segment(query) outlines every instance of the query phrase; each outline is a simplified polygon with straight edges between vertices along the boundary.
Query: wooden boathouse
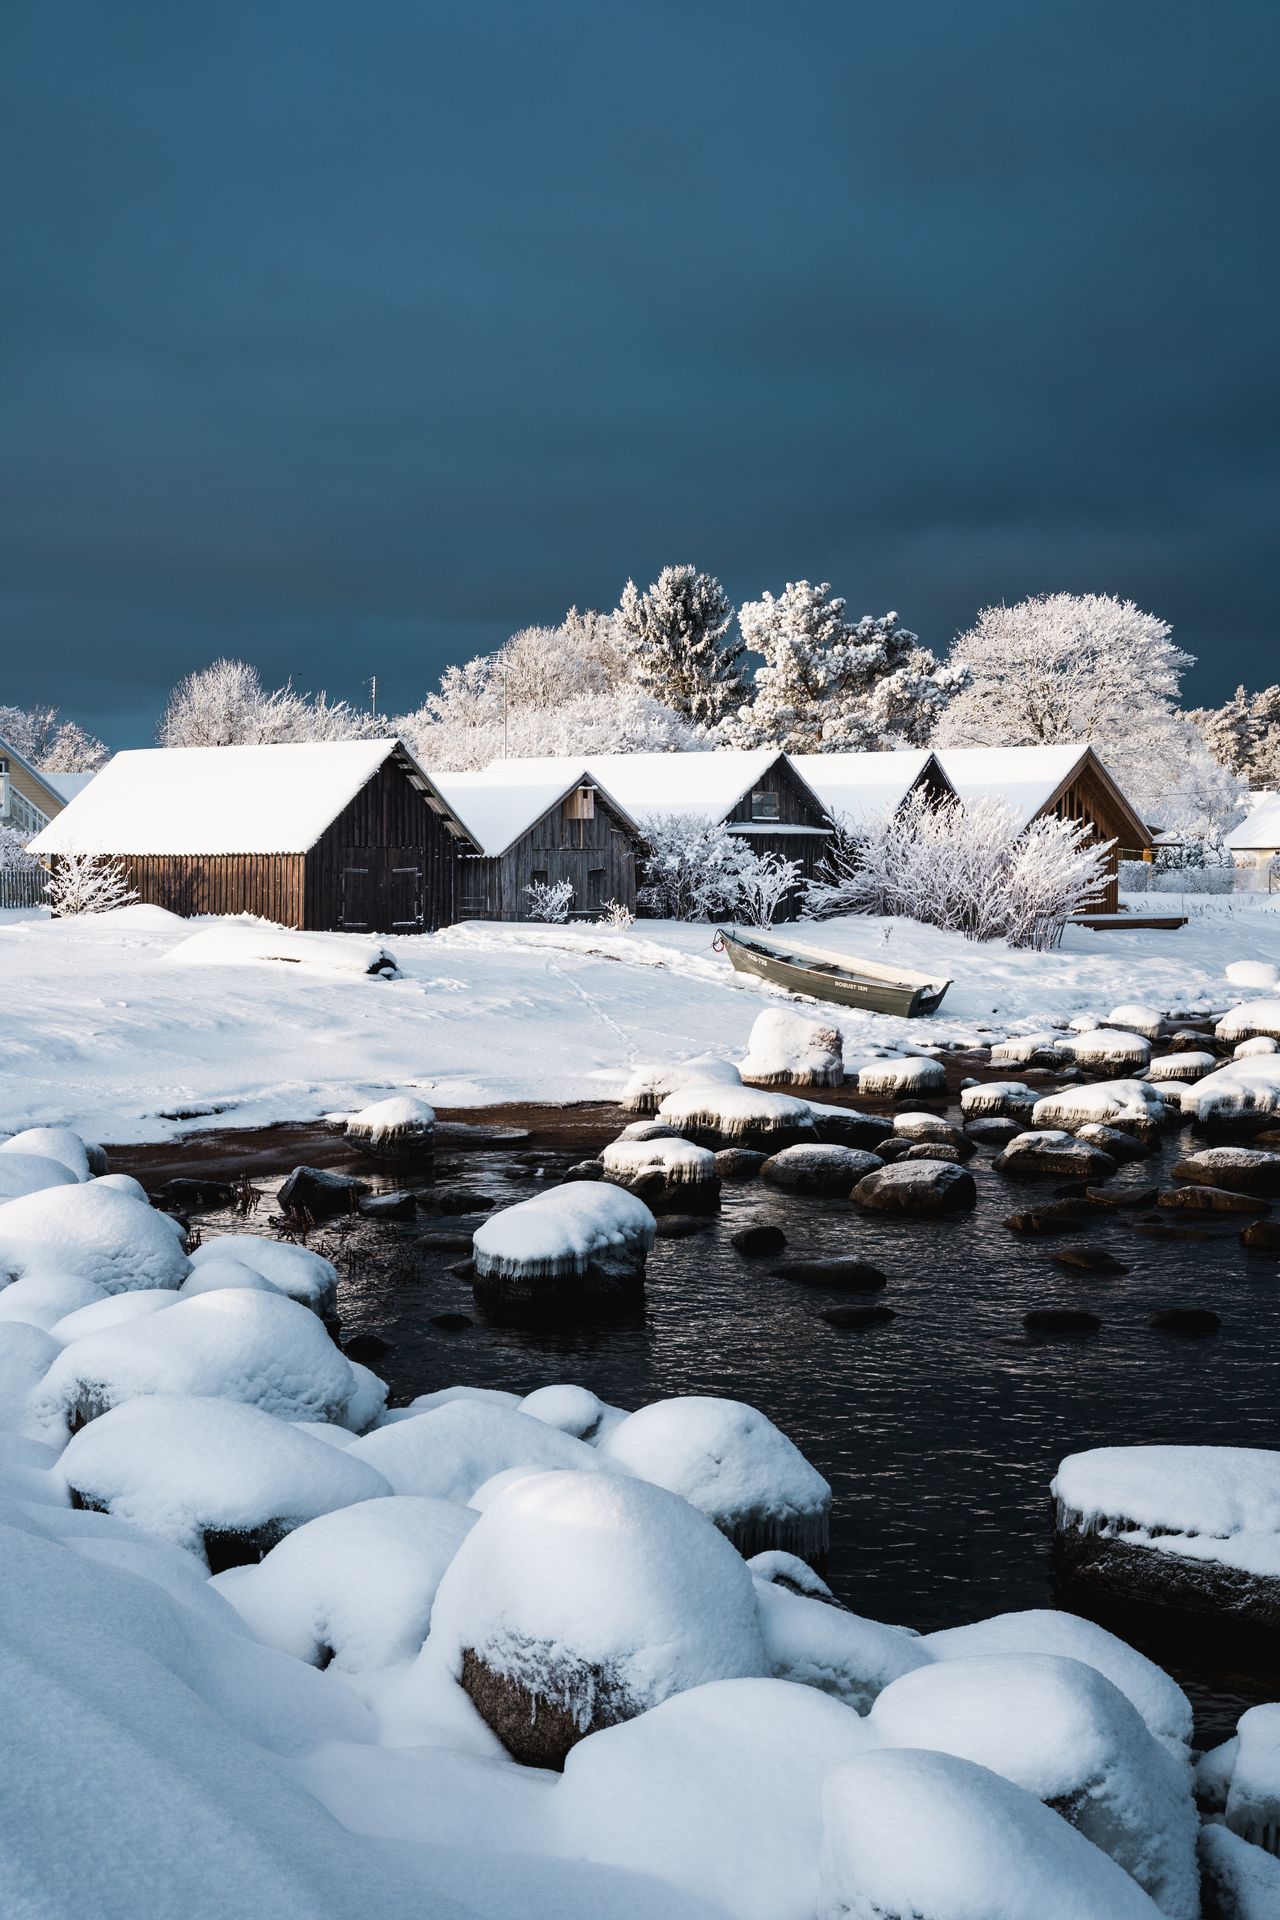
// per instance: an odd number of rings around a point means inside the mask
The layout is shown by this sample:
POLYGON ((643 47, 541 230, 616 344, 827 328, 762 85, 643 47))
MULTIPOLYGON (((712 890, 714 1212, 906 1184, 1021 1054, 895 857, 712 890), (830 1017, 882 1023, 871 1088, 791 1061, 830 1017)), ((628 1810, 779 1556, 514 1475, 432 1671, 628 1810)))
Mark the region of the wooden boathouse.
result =
POLYGON ((635 912, 640 829, 582 761, 533 759, 499 762, 483 771, 436 774, 437 790, 467 834, 470 845, 460 858, 457 873, 456 918, 524 921, 530 917, 530 886, 566 883, 572 888, 569 918, 596 918, 610 902, 635 912))
POLYGON ((129 751, 118 754, 34 841, 30 850, 49 868, 69 854, 87 853, 117 858, 140 899, 183 916, 251 914, 294 929, 413 933, 437 928, 453 920, 459 853, 473 845, 437 789, 397 739, 129 751))

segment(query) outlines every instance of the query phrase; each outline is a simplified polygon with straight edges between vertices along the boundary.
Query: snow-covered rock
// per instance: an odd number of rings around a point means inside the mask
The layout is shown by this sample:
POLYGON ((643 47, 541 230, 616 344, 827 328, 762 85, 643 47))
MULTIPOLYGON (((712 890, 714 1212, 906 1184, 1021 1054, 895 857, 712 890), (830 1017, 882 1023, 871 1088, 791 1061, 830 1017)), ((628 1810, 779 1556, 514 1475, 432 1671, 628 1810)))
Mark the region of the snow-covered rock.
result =
POLYGON ((809 1559, 828 1549, 831 1488, 790 1439, 759 1411, 739 1401, 701 1396, 681 1396, 646 1405, 616 1425, 599 1443, 598 1452, 610 1464, 679 1495, 714 1522, 745 1555, 777 1547, 809 1559))
POLYGON ((265 922, 225 918, 189 936, 165 956, 164 964, 185 966, 226 965, 280 962, 346 975, 394 976, 397 971, 394 959, 378 941, 355 935, 295 931, 265 922))
POLYGON ((141 1182, 131 1175, 120 1173, 104 1173, 94 1177, 95 1183, 106 1188, 124 1193, 145 1204, 150 1204, 148 1195, 141 1182))
POLYGON ((30 1397, 61 1349, 51 1334, 25 1321, 11 1320, 0 1324, 0 1431, 22 1433, 38 1437, 44 1423, 34 1422, 29 1407, 30 1397))
POLYGON ((615 1312, 640 1301, 646 1260, 654 1243, 656 1224, 652 1212, 637 1196, 612 1183, 571 1182, 548 1190, 489 1217, 473 1237, 473 1288, 478 1303, 495 1318, 554 1319, 615 1312))
POLYGON ((946 1090, 945 1070, 940 1062, 927 1056, 909 1056, 901 1058, 880 1059, 866 1064, 859 1069, 857 1083, 859 1094, 890 1098, 900 1098, 908 1095, 925 1096, 941 1094, 946 1090))
POLYGON ((797 1593, 776 1580, 756 1579, 759 1620, 770 1671, 776 1678, 815 1688, 842 1701, 860 1714, 866 1714, 885 1686, 930 1659, 921 1639, 902 1630, 865 1619, 822 1597, 797 1593))
POLYGON ((1270 1036, 1258 1035, 1238 1043, 1233 1050, 1232 1059, 1241 1060, 1264 1055, 1273 1055, 1280 1051, 1280 1041, 1270 1036))
POLYGON ((158 1394, 125 1402, 88 1424, 70 1440, 60 1460, 62 1474, 80 1504, 104 1509, 159 1537, 207 1557, 212 1570, 257 1559, 291 1529, 332 1510, 389 1493, 383 1476, 348 1450, 327 1446, 257 1407, 235 1401, 158 1394))
POLYGON ((52 1159, 64 1165, 78 1183, 89 1181, 91 1174, 106 1172, 100 1148, 90 1149, 80 1135, 66 1127, 38 1127, 24 1130, 0 1143, 0 1155, 8 1153, 52 1159))
POLYGON ((1238 1146, 1217 1146, 1197 1151, 1177 1162, 1172 1169, 1173 1178, 1194 1184, 1271 1197, 1280 1197, 1280 1153, 1238 1146))
POLYGON ((599 1451, 548 1423, 499 1404, 457 1398, 419 1414, 381 1426, 359 1438, 348 1451, 377 1469, 395 1492, 436 1498, 463 1504, 492 1476, 513 1467, 586 1472, 603 1470, 599 1451))
POLYGON ((1044 1067, 1051 1068, 1061 1065, 1068 1057, 1066 1050, 1066 1037, 1059 1032, 1049 1031, 1016 1036, 992 1045, 990 1052, 991 1067, 1044 1067))
POLYGON ((434 1140, 435 1112, 431 1105, 419 1096, 399 1093, 377 1101, 349 1115, 345 1124, 345 1135, 355 1143, 373 1152, 394 1155, 420 1153, 430 1150, 434 1140))
POLYGON ((714 1149, 733 1146, 753 1147, 765 1151, 816 1139, 815 1122, 808 1102, 793 1096, 759 1089, 717 1084, 700 1084, 683 1087, 662 1099, 658 1115, 686 1136, 714 1149))
POLYGON ((83 1184, 54 1187, 0 1204, 0 1276, 18 1277, 42 1269, 81 1275, 111 1293, 137 1288, 178 1287, 191 1269, 172 1220, 130 1197, 95 1180, 83 1184))
POLYGON ((1203 1891, 1212 1904, 1205 1909, 1228 1920, 1273 1920, 1280 1911, 1280 1859, 1244 1840, 1224 1826, 1208 1824, 1201 1829, 1200 1846, 1203 1891))
POLYGON ((817 1143, 787 1147, 768 1158, 759 1171, 766 1182, 784 1189, 815 1195, 848 1195, 859 1178, 882 1167, 883 1162, 875 1153, 841 1145, 817 1143))
POLYGON ((627 1416, 623 1410, 609 1405, 588 1389, 579 1385, 565 1383, 546 1386, 533 1391, 519 1402, 519 1411, 527 1416, 538 1419, 580 1440, 594 1444, 627 1416))
POLYGON ((61 1418, 75 1427, 126 1401, 153 1394, 213 1396, 250 1404, 283 1419, 323 1420, 344 1425, 355 1382, 352 1368, 315 1316, 296 1303, 274 1293, 227 1290, 177 1301, 167 1311, 90 1334, 63 1349, 49 1370, 32 1405, 41 1420, 61 1418))
POLYGON ((698 1085, 736 1086, 741 1084, 741 1076, 736 1065, 726 1059, 705 1055, 680 1063, 636 1066, 619 1099, 624 1110, 644 1114, 656 1114, 667 1096, 682 1088, 698 1085))
POLYGON ((1234 1060, 1193 1085, 1179 1091, 1182 1114, 1198 1123, 1230 1122, 1246 1118, 1280 1113, 1280 1053, 1234 1060))
POLYGON ((1081 1067, 1118 1073, 1143 1071, 1149 1065, 1152 1049, 1151 1042, 1144 1035, 1117 1028, 1105 1027, 1094 1031, 1060 1038, 1060 1048, 1063 1054, 1081 1067))
POLYGON ((1195 1082, 1216 1069, 1219 1063, 1216 1054, 1195 1050, 1187 1050, 1152 1057, 1147 1071, 1149 1080, 1156 1083, 1171 1082, 1195 1082))
POLYGON ((170 1289, 142 1289, 100 1298, 74 1310, 54 1322, 49 1330, 61 1348, 111 1327, 120 1326, 172 1307, 182 1295, 170 1289))
POLYGON ((76 1175, 60 1160, 32 1153, 0 1152, 0 1203, 55 1188, 79 1184, 76 1175))
POLYGON ((1023 1081, 991 1081, 963 1089, 960 1096, 961 1111, 966 1119, 989 1116, 1029 1121, 1036 1099, 1035 1092, 1023 1081))
POLYGON ((1280 1704, 1270 1703, 1247 1710, 1237 1724, 1236 1747, 1225 1804, 1225 1823, 1235 1834, 1272 1854, 1280 1855, 1280 1704))
POLYGON ((366 1500, 323 1514, 288 1533, 258 1564, 231 1568, 215 1577, 214 1586, 233 1606, 257 1639, 315 1665, 356 1673, 380 1669, 415 1657, 426 1639, 436 1589, 445 1570, 476 1520, 466 1507, 431 1498, 399 1495, 366 1500))
POLYGON ((1072 1129, 1090 1123, 1144 1132, 1158 1128, 1165 1118, 1165 1100, 1161 1089, 1144 1080, 1123 1078, 1062 1089, 1037 1100, 1031 1118, 1036 1129, 1072 1129))
POLYGON ((516 1481, 483 1512, 441 1579, 432 1613, 431 1632, 419 1662, 454 1676, 516 1759, 556 1766, 583 1735, 646 1711, 675 1693, 715 1680, 765 1673, 765 1658, 756 1616, 754 1584, 740 1556, 711 1524, 682 1499, 644 1481, 599 1473, 555 1472, 516 1481))
POLYGON ((995 1771, 1057 1810, 1137 1881, 1171 1920, 1200 1920, 1195 1846, 1197 1825, 1189 1769, 1152 1736, 1135 1707, 1101 1672, 1074 1659, 1044 1654, 1005 1654, 921 1665, 884 1689, 871 1709, 870 1728, 888 1747, 933 1748, 995 1771))
POLYGON ((1245 960, 1228 963, 1224 970, 1224 976, 1229 983, 1235 986, 1265 990, 1275 986, 1280 982, 1280 966, 1270 961, 1245 960))
POLYGON ((854 1187, 853 1198, 857 1206, 873 1211, 933 1217, 937 1215, 972 1210, 976 1203, 976 1187, 972 1175, 964 1168, 951 1162, 928 1159, 903 1159, 865 1176, 854 1187))
POLYGON ((1124 1003, 1112 1009, 1110 1013, 1098 1023, 1100 1028, 1111 1028, 1139 1035, 1154 1042, 1162 1033, 1164 1026, 1164 1017, 1161 1011, 1148 1005, 1137 1003, 1124 1003))
POLYGON ((1233 1042, 1260 1036, 1280 1039, 1280 996, 1247 1001, 1227 1011, 1216 1024, 1215 1033, 1218 1040, 1233 1042))
POLYGON ((192 1266, 198 1268, 207 1261, 232 1259, 252 1268, 281 1292, 327 1319, 336 1311, 338 1275, 332 1263, 311 1249, 291 1242, 249 1234, 217 1235, 203 1242, 192 1255, 192 1266))
POLYGON ((842 1031, 834 1022, 819 1020, 787 1008, 768 1008, 757 1017, 750 1034, 747 1054, 739 1066, 742 1080, 769 1086, 839 1087, 844 1081, 842 1031))
POLYGON ((721 1679, 673 1695, 645 1714, 589 1736, 570 1752, 553 1804, 557 1843, 572 1855, 655 1877, 703 1896, 711 1910, 742 1920, 778 1920, 815 1911, 823 1780, 834 1768, 868 1748, 866 1726, 848 1709, 816 1693, 766 1678, 721 1679))
POLYGON ((49 1271, 34 1271, 28 1276, 0 1289, 0 1324, 10 1320, 23 1321, 48 1331, 66 1316, 84 1306, 107 1297, 96 1284, 80 1275, 49 1271))
POLYGON ((835 1768, 824 1784, 819 1920, 1158 1920, 1160 1909, 1116 1863, 1035 1797, 988 1769, 940 1751, 873 1751, 835 1768))
POLYGON ((179 1297, 185 1299, 202 1294, 232 1289, 273 1293, 280 1291, 258 1271, 239 1260, 214 1254, 193 1265, 192 1270, 178 1291, 179 1297))
POLYGON ((605 1180, 628 1189, 639 1189, 645 1196, 678 1194, 683 1205, 716 1200, 721 1186, 712 1151, 674 1135, 640 1140, 622 1138, 605 1146, 600 1157, 605 1180))

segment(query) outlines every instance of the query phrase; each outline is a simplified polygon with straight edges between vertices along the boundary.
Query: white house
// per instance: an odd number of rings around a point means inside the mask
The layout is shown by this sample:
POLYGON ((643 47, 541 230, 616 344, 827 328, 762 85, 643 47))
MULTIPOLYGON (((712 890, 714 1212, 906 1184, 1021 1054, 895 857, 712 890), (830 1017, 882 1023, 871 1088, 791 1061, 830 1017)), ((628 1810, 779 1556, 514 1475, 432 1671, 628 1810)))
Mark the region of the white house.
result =
POLYGON ((1280 793, 1261 793, 1252 796, 1256 803, 1246 819, 1224 836, 1224 843, 1239 864, 1261 866, 1280 855, 1280 793))

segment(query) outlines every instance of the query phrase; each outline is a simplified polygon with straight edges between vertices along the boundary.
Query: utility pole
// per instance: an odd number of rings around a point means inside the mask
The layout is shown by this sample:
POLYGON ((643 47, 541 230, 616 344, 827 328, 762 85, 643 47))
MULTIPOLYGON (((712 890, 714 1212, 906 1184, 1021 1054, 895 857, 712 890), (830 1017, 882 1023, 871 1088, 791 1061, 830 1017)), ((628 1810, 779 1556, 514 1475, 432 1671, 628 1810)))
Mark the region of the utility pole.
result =
POLYGON ((369 683, 370 689, 371 714, 376 717, 377 713, 377 676, 375 673, 371 678, 369 683))

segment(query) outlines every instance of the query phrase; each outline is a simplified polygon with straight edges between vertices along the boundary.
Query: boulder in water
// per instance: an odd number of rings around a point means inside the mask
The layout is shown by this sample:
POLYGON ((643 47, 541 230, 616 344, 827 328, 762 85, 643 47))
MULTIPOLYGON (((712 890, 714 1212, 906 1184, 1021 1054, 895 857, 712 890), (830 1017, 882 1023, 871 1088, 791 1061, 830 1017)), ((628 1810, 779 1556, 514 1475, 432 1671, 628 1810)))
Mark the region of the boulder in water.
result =
POLYGON ((285 1180, 278 1193, 278 1204, 285 1215, 295 1218, 319 1219, 357 1211, 359 1201, 370 1193, 368 1183, 353 1176, 332 1170, 298 1166, 285 1180))
POLYGON ((998 1170, 1014 1178, 1071 1178, 1094 1181, 1109 1177, 1116 1169, 1116 1163, 1112 1157, 1065 1131, 1049 1129, 1023 1133, 1006 1147, 993 1163, 998 1170))
POLYGON ((847 1195, 858 1180, 884 1164, 875 1154, 841 1145, 820 1143, 786 1148, 767 1159, 761 1169, 761 1177, 769 1184, 802 1194, 826 1196, 847 1195))
POLYGON ((852 1255, 798 1257, 780 1263, 776 1270, 781 1277, 804 1286, 847 1292, 862 1293, 876 1291, 886 1286, 886 1275, 878 1268, 852 1255))
POLYGON ((797 1086, 838 1087, 843 1083, 843 1043, 840 1028, 833 1021, 817 1019, 789 1008, 768 1008, 759 1014, 752 1028, 746 1056, 738 1067, 743 1081, 766 1086, 797 1086))
POLYGON ((976 1187, 972 1176, 966 1169, 946 1162, 907 1159, 865 1176, 856 1186, 852 1196, 856 1204, 866 1210, 921 1217, 932 1217, 972 1210, 976 1203, 976 1187))
POLYGON ((646 1258, 655 1241, 655 1216, 641 1200, 618 1186, 606 1182, 561 1185, 493 1215, 475 1233, 473 1289, 478 1304, 491 1318, 521 1323, 610 1316, 633 1309, 642 1299, 646 1258))

